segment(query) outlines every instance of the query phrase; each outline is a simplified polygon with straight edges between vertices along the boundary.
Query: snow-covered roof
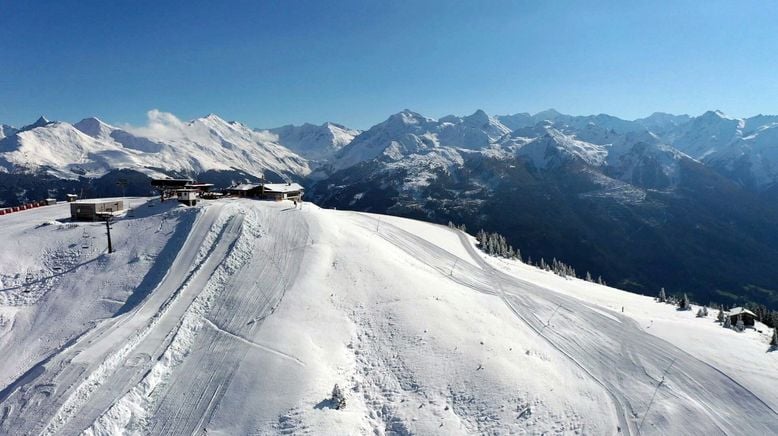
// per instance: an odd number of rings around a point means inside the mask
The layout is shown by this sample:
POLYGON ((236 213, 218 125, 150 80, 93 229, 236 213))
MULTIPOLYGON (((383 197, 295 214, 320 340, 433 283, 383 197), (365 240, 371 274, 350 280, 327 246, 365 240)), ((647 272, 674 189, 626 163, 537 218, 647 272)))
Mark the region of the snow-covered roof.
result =
POLYGON ((124 200, 121 198, 94 198, 92 199, 80 199, 75 201, 74 203, 83 204, 93 204, 104 203, 122 201, 124 200))
POLYGON ((240 191, 246 191, 257 188, 261 185, 257 184, 243 183, 245 184, 240 184, 230 187, 229 190, 240 191))
POLYGON ((729 316, 732 316, 744 314, 750 315, 756 318, 756 314, 742 307, 736 307, 731 309, 728 312, 729 316))
POLYGON ((264 187, 265 191, 280 192, 284 193, 302 191, 303 187, 297 183, 288 183, 290 184, 282 183, 277 184, 265 184, 264 187))

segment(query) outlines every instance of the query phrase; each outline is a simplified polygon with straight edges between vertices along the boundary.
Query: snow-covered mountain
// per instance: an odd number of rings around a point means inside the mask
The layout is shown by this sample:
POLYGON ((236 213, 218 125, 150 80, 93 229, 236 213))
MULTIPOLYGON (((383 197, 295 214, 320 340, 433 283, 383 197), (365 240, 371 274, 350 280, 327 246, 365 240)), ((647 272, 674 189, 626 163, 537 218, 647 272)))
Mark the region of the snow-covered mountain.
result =
POLYGON ((0 392, 1 434, 167 434, 414 434, 437 435, 492 434, 778 434, 777 353, 766 352, 772 330, 760 323, 742 333, 721 327, 714 319, 715 309, 705 318, 641 296, 568 276, 564 278, 518 261, 488 257, 477 249, 472 236, 447 227, 388 216, 322 209, 310 204, 292 211, 288 204, 240 199, 218 200, 187 207, 135 197, 133 217, 119 217, 112 226, 114 253, 106 253, 102 226, 59 221, 69 215, 67 203, 0 216, 0 237, 15 249, 0 251, 0 392), (338 384, 344 403, 333 400, 333 386, 338 384))
POLYGON ((17 132, 18 130, 11 126, 4 124, 0 124, 0 139, 2 139, 8 136, 10 136, 17 132))
POLYGON ((337 124, 328 122, 321 125, 306 123, 300 126, 287 125, 266 131, 278 136, 275 141, 305 158, 314 161, 326 161, 330 159, 342 148, 351 142, 360 131, 337 124))
POLYGON ((210 170, 240 170, 258 177, 270 172, 285 176, 303 177, 311 171, 306 160, 274 141, 278 139, 269 133, 257 132, 239 122, 227 122, 215 115, 210 115, 187 122, 182 122, 170 114, 151 111, 148 126, 140 128, 121 128, 107 124, 96 118, 88 118, 72 125, 65 122, 49 122, 43 118, 34 124, 23 128, 0 141, 0 163, 4 162, 7 171, 20 169, 45 172, 61 178, 98 177, 113 169, 130 169, 153 175, 168 172, 195 174, 210 170))
POLYGON ((449 115, 438 120, 426 117, 407 109, 391 116, 385 121, 356 136, 353 141, 338 153, 332 163, 334 169, 344 169, 365 161, 380 157, 386 157, 397 160, 406 155, 421 155, 441 147, 479 150, 485 148, 511 131, 496 119, 479 110, 470 116, 460 117, 449 115))

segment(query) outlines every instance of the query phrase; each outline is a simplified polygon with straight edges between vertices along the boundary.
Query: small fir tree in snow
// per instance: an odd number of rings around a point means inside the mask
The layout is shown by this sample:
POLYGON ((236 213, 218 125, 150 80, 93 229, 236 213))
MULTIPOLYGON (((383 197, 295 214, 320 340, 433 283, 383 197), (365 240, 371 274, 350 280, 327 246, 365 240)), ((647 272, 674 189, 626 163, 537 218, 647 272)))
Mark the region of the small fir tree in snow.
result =
POLYGON ((720 309, 717 315, 717 320, 721 323, 723 323, 726 316, 724 313, 723 308, 723 306, 720 306, 720 309))
POLYGON ((586 274, 585 278, 587 282, 592 282, 593 280, 591 275, 589 271, 587 271, 586 274))
POLYGON ((698 311, 696 315, 698 317, 704 317, 703 310, 701 307, 699 310, 698 308, 698 311))
POLYGON ((728 329, 732 327, 731 320, 732 319, 728 316, 725 316, 725 319, 723 323, 723 327, 728 329))
POLYGON ((345 397, 342 392, 337 383, 335 385, 332 392, 332 397, 331 399, 335 406, 335 409, 339 410, 345 408, 346 404, 345 397))
POLYGON ((777 348, 778 346, 778 327, 777 327, 773 329, 773 333, 772 338, 770 344, 773 348, 777 348))
POLYGON ((658 298, 658 301, 663 303, 666 302, 667 302, 667 298, 666 293, 664 288, 663 286, 660 290, 658 298))
POLYGON ((683 298, 679 301, 678 305, 679 309, 684 310, 691 310, 692 308, 687 295, 688 294, 684 293, 683 298))
POLYGON ((708 312, 707 307, 704 307, 700 310, 702 310, 702 313, 703 317, 707 317, 708 316, 708 312))

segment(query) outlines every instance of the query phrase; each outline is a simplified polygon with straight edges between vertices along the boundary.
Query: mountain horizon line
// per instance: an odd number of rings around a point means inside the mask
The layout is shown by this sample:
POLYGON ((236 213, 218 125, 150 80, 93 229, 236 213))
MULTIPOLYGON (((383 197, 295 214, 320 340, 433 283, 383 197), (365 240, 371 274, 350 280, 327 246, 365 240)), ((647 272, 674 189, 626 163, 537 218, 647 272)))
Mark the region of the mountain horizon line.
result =
MULTIPOLYGON (((449 117, 468 118, 484 114, 490 118, 503 118, 525 116, 534 118, 543 117, 552 117, 547 119, 552 120, 559 117, 584 118, 607 117, 628 122, 639 122, 659 117, 672 117, 693 119, 716 115, 721 118, 736 120, 747 120, 762 117, 778 117, 778 113, 774 114, 768 114, 760 113, 748 116, 733 116, 719 109, 710 109, 696 116, 685 113, 675 113, 660 111, 653 112, 649 115, 632 119, 603 112, 595 114, 573 114, 561 112, 554 108, 550 108, 536 112, 519 112, 503 114, 491 114, 483 109, 476 109, 472 114, 448 114, 437 117, 426 115, 422 112, 407 108, 391 113, 388 117, 371 125, 371 127, 381 123, 396 115, 405 114, 413 114, 427 119, 439 121, 449 117)), ((210 112, 206 115, 192 118, 187 120, 180 118, 172 112, 163 111, 155 108, 147 111, 147 123, 153 118, 151 114, 161 114, 174 117, 179 121, 187 123, 198 120, 217 119, 229 124, 237 123, 255 130, 271 130, 291 126, 320 126, 333 125, 343 128, 353 128, 347 124, 337 121, 328 120, 321 123, 310 122, 294 123, 286 123, 281 125, 268 127, 255 127, 238 120, 229 120, 214 112, 210 112)), ((87 116, 77 121, 58 119, 50 119, 43 113, 33 122, 19 127, 0 121, 0 125, 18 130, 25 130, 49 123, 64 122, 75 124, 89 120, 96 120, 107 125, 124 129, 128 128, 143 127, 143 125, 136 125, 125 122, 106 121, 97 115, 87 116)))

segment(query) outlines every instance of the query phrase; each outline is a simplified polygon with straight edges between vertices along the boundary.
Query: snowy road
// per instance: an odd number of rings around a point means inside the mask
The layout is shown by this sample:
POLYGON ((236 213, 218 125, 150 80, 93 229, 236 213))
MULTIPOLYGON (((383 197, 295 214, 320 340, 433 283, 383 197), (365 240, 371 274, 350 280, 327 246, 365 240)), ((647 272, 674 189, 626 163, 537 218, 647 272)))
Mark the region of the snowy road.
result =
POLYGON ((778 434, 778 413, 746 388, 721 371, 693 357, 671 344, 645 332, 631 319, 618 313, 607 314, 592 308, 573 298, 497 270, 484 260, 464 234, 455 230, 463 245, 478 262, 480 269, 461 262, 448 252, 416 235, 385 222, 378 227, 375 219, 366 215, 355 221, 366 228, 377 229, 380 236, 452 279, 484 293, 500 295, 513 313, 598 382, 611 395, 624 434, 778 434))

